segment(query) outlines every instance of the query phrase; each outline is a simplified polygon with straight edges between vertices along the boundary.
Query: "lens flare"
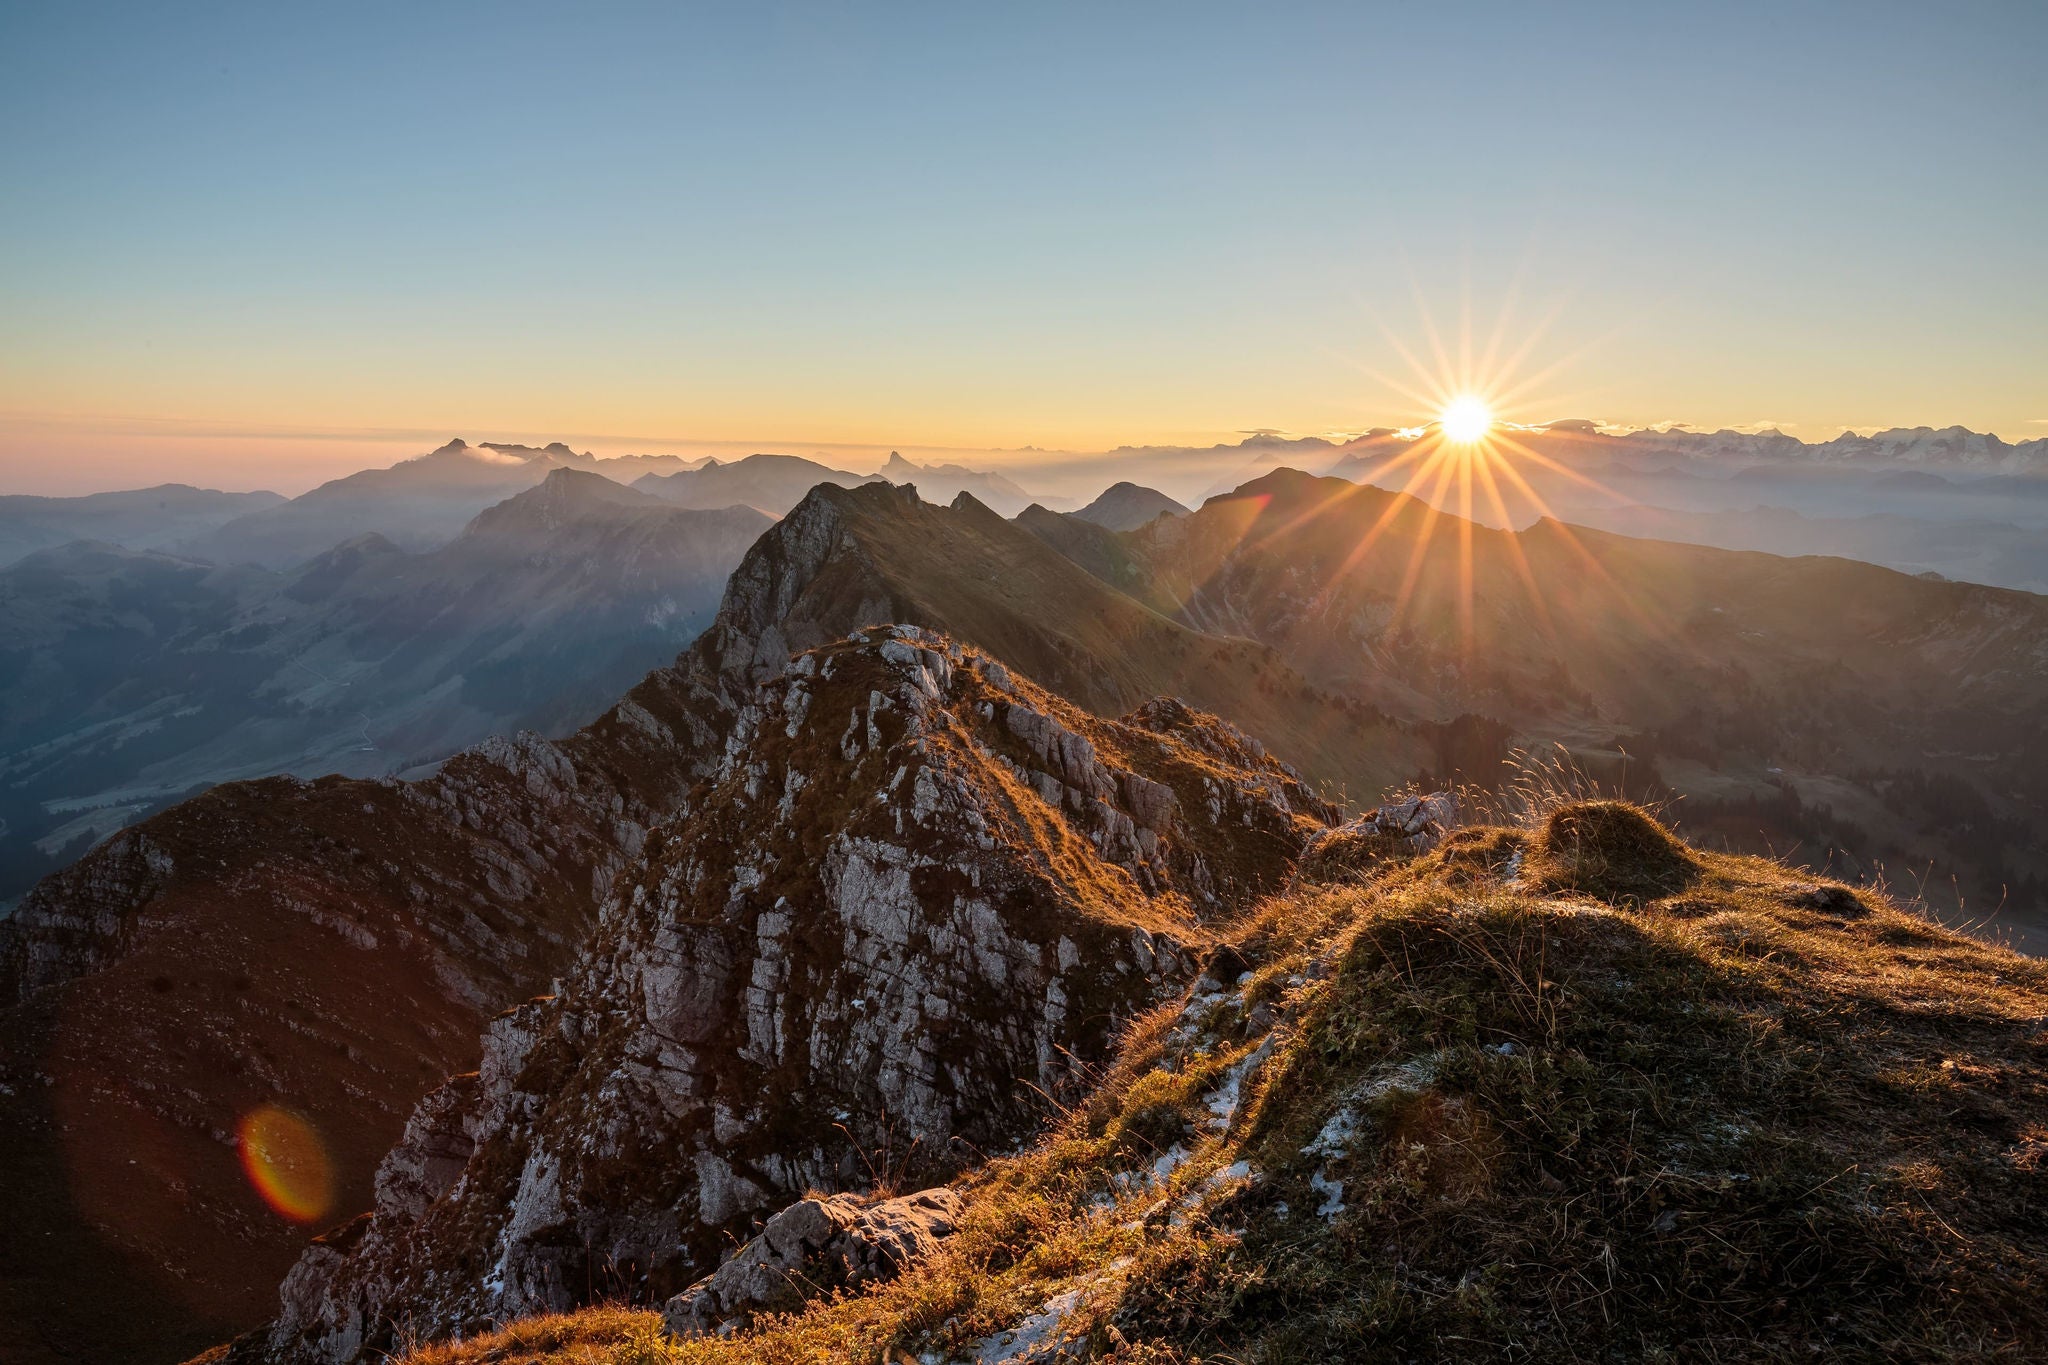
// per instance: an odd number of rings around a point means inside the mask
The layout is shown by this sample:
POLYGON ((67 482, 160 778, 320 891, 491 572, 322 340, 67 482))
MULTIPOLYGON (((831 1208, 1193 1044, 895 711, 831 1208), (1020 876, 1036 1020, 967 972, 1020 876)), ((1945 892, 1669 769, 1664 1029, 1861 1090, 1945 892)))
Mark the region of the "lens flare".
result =
POLYGON ((317 1130, 303 1117, 273 1105, 262 1105, 243 1116, 238 1126, 238 1144, 244 1173, 254 1188, 274 1212, 294 1222, 315 1223, 328 1214, 333 1202, 333 1176, 331 1163, 317 1130))

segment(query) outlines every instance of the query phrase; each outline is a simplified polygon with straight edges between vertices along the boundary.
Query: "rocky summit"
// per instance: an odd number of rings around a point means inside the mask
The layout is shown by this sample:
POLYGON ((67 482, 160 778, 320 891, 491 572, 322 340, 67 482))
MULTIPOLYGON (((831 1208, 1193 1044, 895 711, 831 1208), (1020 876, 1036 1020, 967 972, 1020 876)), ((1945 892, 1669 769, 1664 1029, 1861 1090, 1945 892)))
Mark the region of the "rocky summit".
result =
POLYGON ((722 1250, 807 1192, 946 1175, 1017 1144, 1087 1089, 1122 1026, 1194 977, 1216 925, 1283 885, 1302 846, 1334 817, 1295 773, 1227 724, 1167 701, 1106 721, 1065 703, 980 651, 915 627, 876 628, 805 652, 742 707, 715 773, 685 818, 661 830, 604 905, 596 933, 555 994, 508 1011, 486 1031, 480 1068, 429 1095, 378 1172, 376 1211, 312 1247, 284 1282, 282 1313, 251 1358, 341 1364, 418 1337, 441 1337, 605 1297, 664 1298, 717 1268, 722 1250))

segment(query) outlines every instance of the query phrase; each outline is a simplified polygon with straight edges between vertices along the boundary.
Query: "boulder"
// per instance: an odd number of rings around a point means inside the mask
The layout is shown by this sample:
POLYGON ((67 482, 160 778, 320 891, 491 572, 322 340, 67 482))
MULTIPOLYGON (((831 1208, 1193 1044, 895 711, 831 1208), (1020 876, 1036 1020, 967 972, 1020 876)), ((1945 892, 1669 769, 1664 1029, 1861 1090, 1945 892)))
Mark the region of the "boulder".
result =
POLYGON ((700 1336, 728 1326, 746 1327, 755 1313, 793 1310, 811 1296, 839 1288, 855 1288, 888 1280, 929 1255, 954 1231, 961 1207, 961 1197, 948 1187, 940 1187, 874 1203, 852 1194, 807 1197, 776 1214, 719 1269, 669 1300, 662 1313, 667 1331, 678 1337, 700 1336))
POLYGON ((1365 869, 1382 860, 1423 854, 1433 849, 1457 822, 1457 802, 1454 793, 1438 792, 1378 806, 1356 818, 1311 838, 1300 863, 1300 877, 1310 881, 1332 881, 1365 869))

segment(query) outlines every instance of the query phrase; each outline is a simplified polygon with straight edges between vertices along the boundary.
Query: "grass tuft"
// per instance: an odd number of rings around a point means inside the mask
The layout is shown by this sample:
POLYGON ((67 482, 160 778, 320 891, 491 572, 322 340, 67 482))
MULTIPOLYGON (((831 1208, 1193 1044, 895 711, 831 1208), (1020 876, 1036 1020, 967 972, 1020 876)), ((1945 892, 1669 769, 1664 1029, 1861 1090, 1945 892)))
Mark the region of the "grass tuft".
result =
POLYGON ((1640 807, 1620 801, 1602 800, 1568 803, 1551 811, 1542 822, 1525 873, 1534 885, 1558 892, 1577 892, 1613 903, 1648 901, 1682 892, 1700 876, 1701 864, 1685 845, 1640 807))

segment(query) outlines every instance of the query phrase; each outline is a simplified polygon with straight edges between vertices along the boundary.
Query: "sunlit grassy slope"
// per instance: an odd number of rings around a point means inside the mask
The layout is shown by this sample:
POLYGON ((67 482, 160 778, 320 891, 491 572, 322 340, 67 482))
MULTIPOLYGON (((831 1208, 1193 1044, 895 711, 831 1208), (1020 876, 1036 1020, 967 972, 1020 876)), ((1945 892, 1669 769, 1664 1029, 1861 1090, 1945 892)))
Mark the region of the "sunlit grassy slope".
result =
POLYGON ((1689 850, 1633 806, 1584 802, 1556 809, 1533 828, 1469 828, 1431 854, 1296 888, 1253 913, 1185 997, 1136 1022, 1092 1098, 1025 1155, 995 1161, 969 1178, 966 1226, 938 1257, 892 1284, 723 1339, 665 1342, 654 1313, 613 1308, 516 1324, 496 1336, 415 1352, 410 1365, 498 1362, 755 1362, 1106 1358, 1130 1361, 2040 1359, 2048 1328, 2048 966, 1937 928, 1896 905, 1765 862, 1689 850))

